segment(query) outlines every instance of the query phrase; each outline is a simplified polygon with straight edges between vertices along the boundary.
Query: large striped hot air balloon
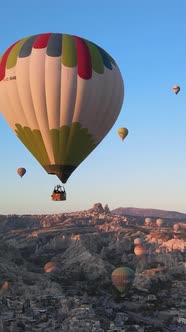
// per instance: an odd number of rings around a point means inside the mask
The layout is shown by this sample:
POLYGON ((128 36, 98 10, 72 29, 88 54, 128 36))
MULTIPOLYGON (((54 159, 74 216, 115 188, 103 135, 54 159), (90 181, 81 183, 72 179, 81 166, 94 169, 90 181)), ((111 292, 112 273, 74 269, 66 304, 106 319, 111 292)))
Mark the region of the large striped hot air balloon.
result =
POLYGON ((135 274, 133 270, 127 267, 118 267, 120 268, 116 268, 112 273, 112 281, 117 290, 121 293, 125 292, 131 285, 134 279, 135 275, 135 274))
POLYGON ((45 33, 27 37, 16 42, 7 49, 0 60, 0 109, 5 119, 17 136, 49 174, 55 174, 64 184, 78 166, 96 147, 103 139, 113 126, 120 112, 124 96, 124 86, 122 76, 114 59, 104 50, 96 44, 78 36, 58 33, 45 33))

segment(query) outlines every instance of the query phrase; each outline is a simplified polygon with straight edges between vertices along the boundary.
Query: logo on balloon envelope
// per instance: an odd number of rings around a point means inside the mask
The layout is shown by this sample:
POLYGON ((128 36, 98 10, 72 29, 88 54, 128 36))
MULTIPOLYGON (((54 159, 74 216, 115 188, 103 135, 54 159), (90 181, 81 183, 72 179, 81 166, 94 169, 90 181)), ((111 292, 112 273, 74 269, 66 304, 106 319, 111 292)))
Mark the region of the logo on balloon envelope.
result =
POLYGON ((9 76, 11 77, 7 77, 2 80, 4 81, 9 81, 16 80, 16 76, 9 76))

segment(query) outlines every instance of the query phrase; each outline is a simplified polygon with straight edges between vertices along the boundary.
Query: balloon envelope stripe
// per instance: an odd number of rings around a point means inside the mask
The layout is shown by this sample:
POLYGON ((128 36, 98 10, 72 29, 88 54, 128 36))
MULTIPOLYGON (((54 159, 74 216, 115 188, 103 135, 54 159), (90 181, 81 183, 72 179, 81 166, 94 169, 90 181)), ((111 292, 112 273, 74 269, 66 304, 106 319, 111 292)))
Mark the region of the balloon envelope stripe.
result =
POLYGON ((88 132, 88 130, 83 129, 79 123, 72 123, 67 143, 66 150, 65 161, 65 165, 71 165, 76 166, 80 164, 86 157, 96 146, 96 144, 94 144, 91 136, 88 132))
POLYGON ((53 57, 57 57, 61 56, 62 52, 62 39, 63 35, 58 33, 52 33, 48 41, 46 53, 49 56, 53 57))
POLYGON ((55 162, 56 164, 60 164, 60 157, 61 153, 59 153, 60 149, 59 144, 60 140, 59 139, 59 134, 60 136, 59 130, 55 129, 53 129, 50 131, 52 144, 54 156, 55 162))
POLYGON ((74 38, 72 36, 65 34, 63 36, 62 45, 63 49, 62 50, 62 64, 65 66, 69 67, 73 67, 77 66, 77 61, 76 46, 74 38))
POLYGON ((90 79, 92 75, 92 68, 90 52, 88 47, 83 39, 76 36, 74 36, 74 37, 76 44, 77 53, 78 69, 78 74, 81 78, 86 79, 90 79))
POLYGON ((70 127, 68 126, 64 126, 60 128, 59 135, 59 139, 60 153, 58 155, 59 160, 59 164, 64 164, 65 162, 66 151, 67 149, 68 140, 70 132, 70 127))
POLYGON ((97 47, 101 55, 103 63, 104 63, 105 67, 106 67, 111 70, 112 70, 112 66, 110 61, 105 51, 98 46, 97 47))
POLYGON ((42 34, 37 37, 33 45, 33 48, 38 49, 46 48, 50 37, 51 35, 51 33, 45 33, 47 34, 42 34))
POLYGON ((19 58, 24 58, 30 56, 31 52, 32 52, 32 48, 35 41, 38 37, 40 35, 36 35, 29 37, 24 43, 21 48, 19 54, 19 58))

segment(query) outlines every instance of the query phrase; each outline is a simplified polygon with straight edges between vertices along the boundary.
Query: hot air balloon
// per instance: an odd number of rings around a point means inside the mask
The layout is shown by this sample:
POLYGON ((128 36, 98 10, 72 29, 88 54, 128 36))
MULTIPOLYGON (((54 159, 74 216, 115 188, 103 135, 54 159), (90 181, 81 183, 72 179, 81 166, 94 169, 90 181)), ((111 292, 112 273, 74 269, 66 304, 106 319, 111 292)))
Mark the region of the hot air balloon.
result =
POLYGON ((128 129, 126 128, 119 128, 118 130, 118 134, 123 141, 128 134, 128 129))
POLYGON ((176 85, 173 87, 173 90, 176 95, 177 94, 179 93, 180 89, 180 87, 176 85))
POLYGON ((52 273, 52 272, 56 273, 61 272, 61 270, 58 263, 50 261, 51 262, 46 263, 44 267, 45 272, 48 273, 52 273))
POLYGON ((139 238, 135 238, 134 241, 134 245, 142 245, 144 241, 143 238, 137 237, 139 238))
POLYGON ((173 225, 173 230, 177 232, 181 229, 181 228, 180 224, 177 223, 173 225))
POLYGON ((17 41, 6 50, 1 59, 0 66, 0 108, 5 119, 17 136, 43 167, 48 174, 54 174, 65 184, 70 175, 104 138, 113 126, 121 110, 124 96, 124 83, 117 64, 109 54, 99 46, 85 39, 72 35, 57 33, 45 33, 27 37, 17 41))
POLYGON ((152 224, 152 219, 150 217, 146 217, 148 218, 145 218, 145 225, 149 226, 150 225, 152 224))
POLYGON ((145 256, 143 255, 147 252, 146 251, 145 247, 141 245, 137 245, 134 249, 134 251, 135 255, 140 257, 145 256))
POLYGON ((112 273, 112 281, 117 290, 121 293, 125 292, 131 285, 134 279, 135 275, 135 274, 133 270, 127 267, 118 267, 120 268, 116 268, 112 273))
POLYGON ((163 219, 159 218, 156 220, 156 224, 159 228, 160 227, 163 225, 164 221, 163 219))
POLYGON ((22 167, 21 167, 17 169, 17 172, 20 177, 23 177, 26 172, 26 169, 22 167))

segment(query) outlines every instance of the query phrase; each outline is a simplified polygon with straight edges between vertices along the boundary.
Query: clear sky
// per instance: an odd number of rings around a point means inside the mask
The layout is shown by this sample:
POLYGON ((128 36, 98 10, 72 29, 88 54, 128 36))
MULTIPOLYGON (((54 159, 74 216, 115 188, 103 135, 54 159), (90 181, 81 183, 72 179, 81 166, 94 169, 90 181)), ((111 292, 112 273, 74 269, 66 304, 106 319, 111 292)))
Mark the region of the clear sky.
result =
POLYGON ((88 209, 96 202, 107 203, 111 209, 123 207, 153 208, 186 212, 186 59, 186 0, 174 0, 96 0, 92 1, 82 0, 50 0, 14 1, 8 0, 2 2, 0 8, 1 17, 0 24, 1 37, 0 42, 0 55, 15 41, 29 35, 47 32, 56 32, 74 34, 85 38, 96 43, 106 50, 116 61, 123 76, 125 87, 124 103, 120 114, 115 124, 104 140, 100 144, 75 171, 71 176, 65 186, 67 193, 67 202, 52 202, 50 196, 54 186, 59 183, 58 178, 47 174, 10 129, 0 114, 0 214, 14 214, 59 213, 88 209), (119 127, 127 127, 129 131, 127 138, 122 142, 116 133, 119 127), (22 179, 16 173, 17 167, 25 167, 28 171, 22 179), (181 89, 179 94, 175 95, 172 90, 173 85, 180 85, 181 89))

